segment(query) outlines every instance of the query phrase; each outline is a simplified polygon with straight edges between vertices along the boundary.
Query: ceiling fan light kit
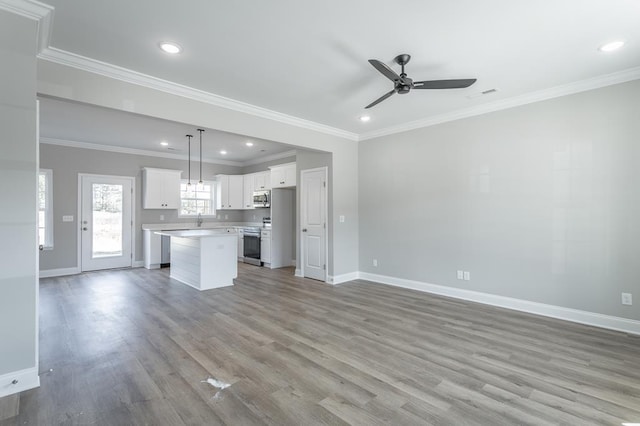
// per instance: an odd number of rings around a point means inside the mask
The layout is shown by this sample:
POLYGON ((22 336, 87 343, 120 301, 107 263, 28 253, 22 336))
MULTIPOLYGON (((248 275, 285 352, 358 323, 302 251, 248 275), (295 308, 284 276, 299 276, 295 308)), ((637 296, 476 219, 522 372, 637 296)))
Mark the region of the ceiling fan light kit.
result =
POLYGON ((382 74, 394 83, 394 89, 388 92, 365 107, 367 109, 372 107, 385 100, 396 93, 401 94, 409 93, 413 89, 446 89, 465 88, 470 86, 476 82, 476 79, 461 79, 443 80, 413 81, 413 79, 409 78, 405 72, 405 65, 410 61, 411 56, 407 54, 400 54, 393 59, 401 68, 401 72, 399 75, 384 63, 376 59, 370 59, 368 62, 382 74))

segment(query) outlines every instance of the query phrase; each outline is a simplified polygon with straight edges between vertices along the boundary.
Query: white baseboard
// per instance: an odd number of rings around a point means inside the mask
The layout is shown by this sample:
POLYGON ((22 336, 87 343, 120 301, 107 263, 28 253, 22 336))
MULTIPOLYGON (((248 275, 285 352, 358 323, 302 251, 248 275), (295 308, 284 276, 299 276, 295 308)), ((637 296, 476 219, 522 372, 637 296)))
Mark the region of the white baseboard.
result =
POLYGON ((327 282, 334 285, 339 284, 358 279, 360 278, 360 272, 356 271, 357 272, 353 272, 345 274, 333 276, 328 276, 327 278, 327 282))
POLYGON ((33 368, 22 370, 6 374, 0 376, 0 398, 17 393, 38 387, 40 386, 40 383, 37 368, 33 368), (16 380, 16 384, 11 383, 16 380))
POLYGON ((40 278, 58 277, 62 276, 73 275, 81 273, 80 268, 78 267, 73 267, 69 268, 64 268, 44 270, 40 270, 39 275, 40 278))
POLYGON ((633 334, 640 335, 640 321, 574 309, 490 294, 421 282, 362 272, 356 273, 360 279, 446 296, 505 308, 574 322, 633 334))
POLYGON ((140 261, 133 261, 132 266, 132 268, 137 268, 144 267, 144 261, 142 260, 140 261))
POLYGON ((295 269, 295 274, 293 274, 297 277, 303 277, 301 269, 295 269))

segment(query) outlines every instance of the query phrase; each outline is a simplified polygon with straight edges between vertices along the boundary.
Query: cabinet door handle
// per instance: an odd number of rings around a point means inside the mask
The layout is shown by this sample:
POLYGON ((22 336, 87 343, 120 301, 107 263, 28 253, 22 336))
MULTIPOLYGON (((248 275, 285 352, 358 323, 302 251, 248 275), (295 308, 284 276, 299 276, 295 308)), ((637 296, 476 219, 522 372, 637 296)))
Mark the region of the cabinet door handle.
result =
POLYGON ((307 230, 308 229, 304 228, 303 227, 302 232, 307 232, 307 230))

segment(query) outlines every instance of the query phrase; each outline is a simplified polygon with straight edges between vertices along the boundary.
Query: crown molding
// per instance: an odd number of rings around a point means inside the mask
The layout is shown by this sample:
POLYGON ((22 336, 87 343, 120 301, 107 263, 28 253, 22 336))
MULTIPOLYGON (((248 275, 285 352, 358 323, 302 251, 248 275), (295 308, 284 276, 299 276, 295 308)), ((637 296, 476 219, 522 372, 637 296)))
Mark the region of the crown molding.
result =
MULTIPOLYGON (((107 145, 68 140, 58 139, 53 138, 41 137, 39 143, 67 147, 78 148, 135 155, 148 156, 181 160, 189 160, 187 155, 158 152, 155 151, 107 145)), ((242 167, 246 164, 239 162, 207 158, 203 158, 203 163, 225 165, 238 167, 242 167)))
POLYGON ((38 40, 37 51, 41 52, 49 46, 53 16, 54 12, 54 7, 35 0, 0 0, 0 9, 34 20, 38 22, 38 40))
POLYGON ((640 79, 640 66, 621 71, 546 89, 473 107, 434 116, 391 127, 360 134, 358 140, 363 141, 376 138, 426 127, 506 109, 573 94, 640 79))
POLYGON ((298 155, 296 149, 270 155, 256 159, 252 160, 248 160, 242 163, 243 166, 247 166, 273 161, 290 157, 298 155))
POLYGON ((131 70, 52 47, 47 47, 39 53, 38 58, 44 60, 130 83, 220 107, 295 126, 354 141, 358 140, 357 134, 311 121, 299 118, 221 96, 131 70))

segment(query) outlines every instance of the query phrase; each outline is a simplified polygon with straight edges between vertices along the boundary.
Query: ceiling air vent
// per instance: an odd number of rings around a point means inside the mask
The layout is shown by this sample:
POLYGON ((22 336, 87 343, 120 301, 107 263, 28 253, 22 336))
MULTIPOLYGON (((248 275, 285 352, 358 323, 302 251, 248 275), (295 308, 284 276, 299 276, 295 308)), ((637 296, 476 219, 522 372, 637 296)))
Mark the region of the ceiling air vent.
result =
POLYGON ((487 95, 494 93, 495 93, 499 90, 495 88, 491 88, 493 89, 489 89, 478 92, 472 94, 467 96, 468 99, 474 99, 482 96, 487 95))

